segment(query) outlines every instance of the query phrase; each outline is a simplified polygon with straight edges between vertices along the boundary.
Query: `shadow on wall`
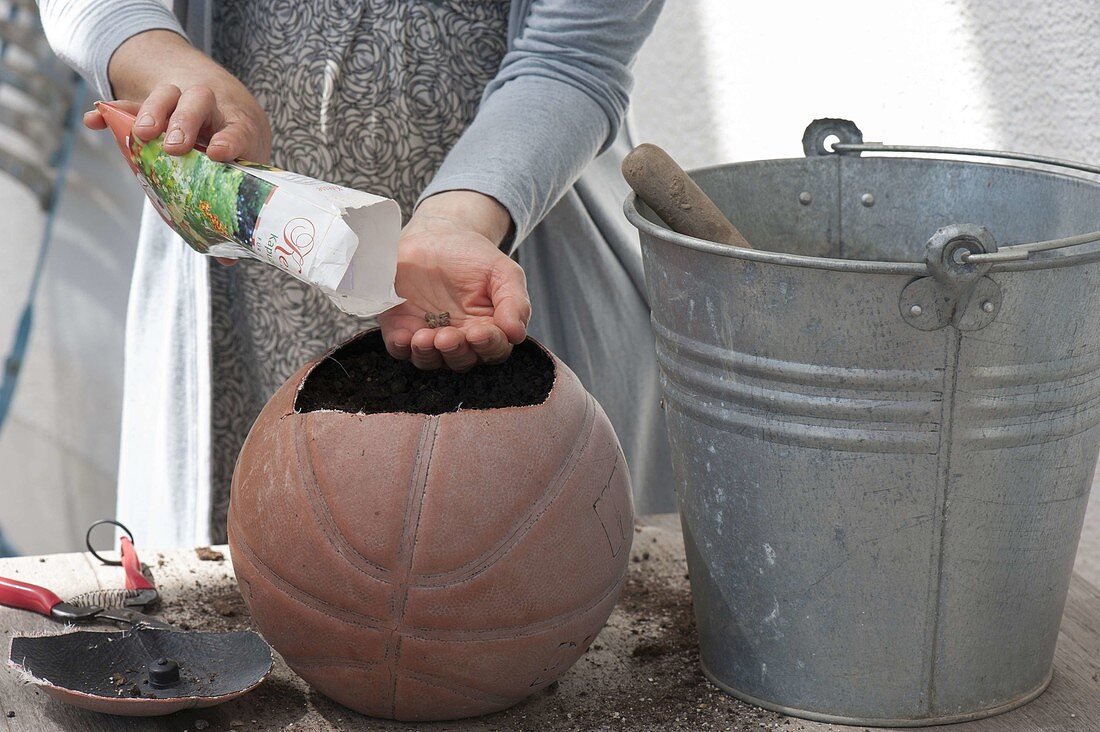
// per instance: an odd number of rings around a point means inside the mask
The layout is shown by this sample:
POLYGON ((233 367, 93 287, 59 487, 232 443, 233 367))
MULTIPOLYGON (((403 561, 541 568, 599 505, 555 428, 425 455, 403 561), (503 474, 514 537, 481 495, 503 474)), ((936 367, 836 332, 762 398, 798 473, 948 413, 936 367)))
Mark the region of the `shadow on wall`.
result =
POLYGON ((637 85, 632 100, 632 129, 635 142, 652 142, 663 147, 684 166, 690 168, 710 164, 720 158, 720 142, 716 122, 715 94, 708 72, 708 56, 704 42, 702 0, 669 0, 653 32, 640 53, 634 68, 635 77, 646 81, 637 85))
POLYGON ((0 558, 17 556, 18 552, 9 544, 1 529, 0 531, 0 558))
POLYGON ((1002 148, 1057 156, 1100 164, 1100 128, 1095 121, 1100 106, 1100 58, 1095 40, 1100 36, 1100 3, 1090 0, 1053 3, 1036 0, 963 0, 962 4, 984 73, 989 119, 1002 148))

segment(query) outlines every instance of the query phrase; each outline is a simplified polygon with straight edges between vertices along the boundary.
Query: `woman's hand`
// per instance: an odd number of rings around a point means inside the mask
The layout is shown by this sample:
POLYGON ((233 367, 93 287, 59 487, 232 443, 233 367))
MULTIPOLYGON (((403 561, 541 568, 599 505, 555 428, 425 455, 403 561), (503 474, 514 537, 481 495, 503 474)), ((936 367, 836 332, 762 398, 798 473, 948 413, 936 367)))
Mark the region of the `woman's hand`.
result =
POLYGON ((491 197, 471 191, 449 191, 432 196, 421 203, 401 234, 395 289, 407 302, 378 316, 387 348, 393 357, 411 361, 420 369, 435 369, 444 366, 456 371, 465 371, 480 363, 498 363, 509 357, 513 345, 524 341, 531 311, 523 270, 498 247, 512 226, 508 211, 491 197), (447 312, 451 325, 429 328, 425 315, 435 316, 447 312))
MULTIPOLYGON (((123 43, 112 56, 108 68, 108 75, 121 107, 137 115, 133 133, 145 142, 165 133, 164 150, 173 155, 182 155, 194 148, 196 142, 206 141, 206 153, 214 160, 226 162, 239 158, 267 164, 271 151, 271 132, 268 119, 260 105, 239 80, 176 33, 162 29, 136 34, 123 43)), ((91 111, 84 115, 84 124, 91 129, 104 129, 106 124, 99 112, 91 111)))
MULTIPOLYGON (((259 163, 269 163, 272 137, 269 121, 260 105, 239 80, 176 33, 162 29, 133 35, 114 52, 108 66, 108 77, 118 99, 116 105, 135 115, 134 135, 146 142, 166 132, 163 147, 170 155, 182 155, 192 150, 198 141, 206 140, 206 154, 215 161, 228 162, 240 158, 259 163)), ((106 122, 97 110, 84 114, 83 122, 90 130, 106 129, 106 122)), ((216 258, 222 265, 236 264, 234 259, 216 258)))

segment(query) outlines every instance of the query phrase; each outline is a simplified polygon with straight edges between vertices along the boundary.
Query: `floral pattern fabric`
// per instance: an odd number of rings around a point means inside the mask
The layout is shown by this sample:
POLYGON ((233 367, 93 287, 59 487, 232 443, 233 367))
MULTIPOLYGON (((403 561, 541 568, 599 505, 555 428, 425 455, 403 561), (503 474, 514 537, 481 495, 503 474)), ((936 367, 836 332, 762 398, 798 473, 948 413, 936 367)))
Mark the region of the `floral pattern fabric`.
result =
MULTIPOLYGON (((268 114, 274 135, 272 164, 288 170, 396 199, 407 217, 416 199, 474 115, 483 89, 496 73, 506 49, 509 0, 236 0, 214 3, 213 56, 245 84, 268 114)), ((324 295, 272 267, 246 259, 229 268, 210 262, 211 368, 211 533, 213 542, 223 542, 232 471, 245 436, 265 402, 292 373, 320 353, 371 324, 338 311, 324 295)))

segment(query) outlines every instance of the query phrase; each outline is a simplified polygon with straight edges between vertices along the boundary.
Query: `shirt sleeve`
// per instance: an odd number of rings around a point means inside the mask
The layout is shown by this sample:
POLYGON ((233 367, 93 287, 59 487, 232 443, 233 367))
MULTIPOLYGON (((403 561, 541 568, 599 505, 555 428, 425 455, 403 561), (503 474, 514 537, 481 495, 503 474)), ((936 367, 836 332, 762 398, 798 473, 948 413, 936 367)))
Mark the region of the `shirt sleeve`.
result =
POLYGON ((515 226, 515 242, 521 243, 568 189, 592 159, 611 144, 623 122, 633 82, 630 66, 658 16, 664 0, 534 0, 498 73, 485 90, 479 112, 447 156, 420 199, 448 190, 473 190, 496 198, 510 213, 515 226))
POLYGON ((108 64, 113 54, 123 42, 135 35, 146 31, 160 29, 169 30, 186 37, 182 27, 172 11, 158 0, 39 0, 39 8, 43 29, 53 50, 63 61, 81 74, 95 90, 101 99, 114 99, 107 73, 108 64))

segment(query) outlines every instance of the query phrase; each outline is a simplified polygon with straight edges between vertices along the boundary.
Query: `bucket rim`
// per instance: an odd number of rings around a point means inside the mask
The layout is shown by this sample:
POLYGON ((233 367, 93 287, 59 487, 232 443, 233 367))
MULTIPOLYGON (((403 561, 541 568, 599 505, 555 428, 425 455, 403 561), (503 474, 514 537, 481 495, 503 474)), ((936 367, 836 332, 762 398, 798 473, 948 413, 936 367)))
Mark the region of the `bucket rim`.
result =
MULTIPOLYGON (((823 257, 755 249, 746 249, 677 233, 664 225, 655 223, 642 215, 637 206, 637 193, 629 191, 623 206, 625 217, 638 231, 679 246, 718 256, 772 264, 832 271, 909 276, 928 276, 930 271, 925 261, 897 262, 823 257)), ((990 272, 1003 272, 1061 268, 1100 261, 1100 248, 1095 252, 1065 257, 1042 257, 1019 261, 998 262, 991 266, 990 272)), ((939 162, 962 165, 1007 168, 1080 182, 1096 182, 1084 177, 1019 165, 1010 165, 926 157, 892 156, 887 158, 867 158, 867 160, 901 160, 939 162)), ((687 171, 689 177, 742 166, 802 162, 808 158, 776 158, 769 159, 738 161, 693 168, 687 171)))

